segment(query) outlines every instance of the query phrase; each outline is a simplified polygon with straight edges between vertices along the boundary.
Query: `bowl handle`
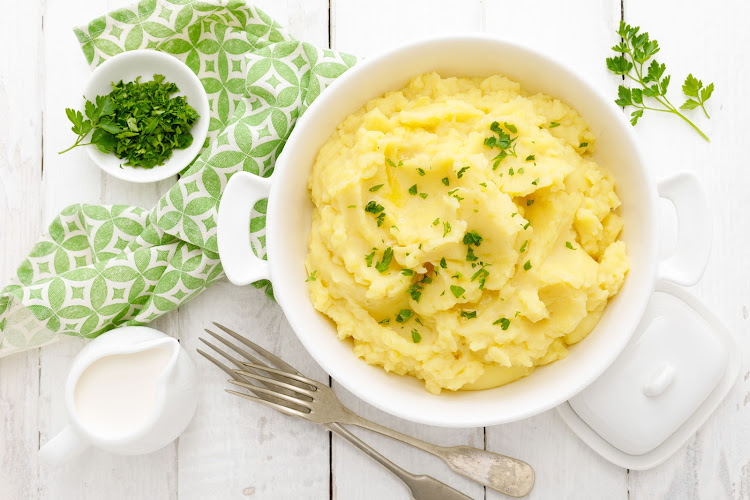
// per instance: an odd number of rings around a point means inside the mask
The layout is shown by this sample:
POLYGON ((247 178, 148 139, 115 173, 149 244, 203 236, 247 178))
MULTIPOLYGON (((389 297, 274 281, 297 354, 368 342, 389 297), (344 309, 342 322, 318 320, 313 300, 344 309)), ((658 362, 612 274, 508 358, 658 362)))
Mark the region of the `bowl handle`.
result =
POLYGON ((225 189, 220 202, 217 221, 217 241, 220 259, 226 276, 233 284, 241 286, 270 277, 268 262, 256 256, 251 245, 250 230, 251 210, 258 201, 268 197, 271 184, 270 180, 247 172, 238 172, 231 177, 225 189))
POLYGON ((694 174, 687 172, 681 172, 660 181, 657 188, 660 197, 670 200, 674 205, 677 213, 678 231, 678 240, 675 252, 660 263, 658 274, 660 278, 670 281, 679 285, 688 286, 696 284, 702 276, 707 265, 711 249, 712 239, 712 222, 710 209, 706 195, 699 180, 694 174))

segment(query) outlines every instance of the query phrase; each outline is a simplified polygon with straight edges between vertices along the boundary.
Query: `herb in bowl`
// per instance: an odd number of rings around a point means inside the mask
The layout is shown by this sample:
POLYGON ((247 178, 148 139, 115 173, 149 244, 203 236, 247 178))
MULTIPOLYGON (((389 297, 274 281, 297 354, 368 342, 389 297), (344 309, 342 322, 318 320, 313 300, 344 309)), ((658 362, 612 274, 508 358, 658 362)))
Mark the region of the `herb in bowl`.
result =
POLYGON ((77 146, 94 145, 103 153, 112 153, 118 158, 127 160, 124 165, 151 168, 161 165, 171 156, 174 149, 184 149, 190 146, 193 140, 190 130, 199 117, 195 109, 191 107, 183 96, 169 97, 180 90, 175 83, 165 82, 165 76, 155 74, 153 81, 141 83, 139 78, 132 82, 112 84, 113 91, 105 96, 97 96, 94 102, 87 100, 84 109, 85 114, 70 108, 66 109, 66 114, 73 125, 71 129, 78 137, 73 146, 59 153, 64 153, 77 146), (91 136, 89 142, 83 142, 90 132, 91 136))

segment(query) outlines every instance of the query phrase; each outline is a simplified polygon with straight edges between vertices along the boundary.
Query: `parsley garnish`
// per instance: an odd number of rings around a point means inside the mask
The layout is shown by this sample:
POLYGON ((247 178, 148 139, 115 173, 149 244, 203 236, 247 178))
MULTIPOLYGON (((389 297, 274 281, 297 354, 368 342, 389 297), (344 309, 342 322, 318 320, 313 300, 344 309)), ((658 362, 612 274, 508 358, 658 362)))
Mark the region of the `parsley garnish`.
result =
POLYGON ((412 310, 408 309, 401 309, 395 318, 398 323, 404 323, 410 319, 413 315, 414 314, 412 310))
POLYGON ((466 233, 463 238, 463 243, 466 245, 472 245, 479 246, 483 240, 483 238, 475 229, 466 233))
POLYGON ((478 279, 479 281, 479 289, 482 290, 485 285, 486 279, 489 275, 489 272, 483 267, 482 267, 472 275, 471 280, 472 282, 478 279))
POLYGON ((572 244, 570 241, 566 241, 566 246, 567 248, 572 250, 576 250, 576 249, 572 244))
POLYGON ((370 192, 375 192, 382 188, 384 184, 382 184, 374 186, 369 189, 370 192))
POLYGON ((451 226, 450 222, 446 221, 444 222, 443 223, 443 229, 444 227, 443 237, 444 237, 449 233, 451 232, 451 226))
POLYGON ((465 293, 465 289, 460 286, 454 285, 450 285, 450 289, 454 297, 458 298, 465 293))
POLYGON ((432 222, 432 226, 434 226, 438 225, 440 221, 439 217, 437 218, 432 222))
POLYGON ((471 167, 469 166, 464 166, 456 173, 458 179, 462 178, 462 177, 466 171, 471 167))
POLYGON ((417 186, 415 183, 414 185, 410 187, 408 191, 410 195, 416 195, 417 193, 417 186))
POLYGON ((540 178, 536 178, 533 182, 532 180, 532 185, 538 185, 538 183, 540 180, 540 178))
POLYGON ((383 206, 379 204, 374 201, 370 201, 364 208, 365 212, 371 213, 375 216, 377 223, 378 228, 382 225, 385 215, 383 206))
POLYGON ((424 176, 425 174, 425 173, 424 169, 420 168, 418 168, 416 169, 418 173, 420 176, 424 176))
POLYGON ((515 173, 513 168, 511 167, 508 172, 510 176, 513 176, 515 173))
POLYGON ((531 161, 535 161, 535 155, 530 155, 526 157, 525 161, 527 162, 531 161))
POLYGON ((473 319, 477 317, 477 312, 475 311, 461 311, 460 316, 467 319, 473 319))
POLYGON ((475 255, 471 246, 468 246, 467 249, 466 261, 472 262, 478 260, 478 257, 475 255))
POLYGON ((485 182, 483 182, 479 184, 481 186, 486 188, 487 187, 487 183, 485 182))
POLYGON ((498 325, 498 323, 501 327, 503 331, 508 329, 510 324, 510 320, 506 318, 503 317, 493 322, 493 325, 498 325))
POLYGON ((445 257, 441 258, 441 259, 439 264, 441 268, 447 268, 447 263, 445 257))
POLYGON ((560 123, 553 121, 552 121, 549 126, 549 128, 554 128, 560 126, 560 123))
POLYGON ((528 201, 527 199, 526 205, 529 206, 533 205, 535 201, 536 200, 530 199, 528 201))
POLYGON ((384 252, 381 260, 376 263, 375 267, 381 274, 388 270, 393 256, 393 251, 391 247, 388 247, 384 252))
POLYGON ((588 146, 588 143, 587 142, 583 142, 579 144, 579 148, 584 148, 588 146))
POLYGON ((372 261, 374 257, 375 253, 375 250, 374 250, 369 254, 365 255, 365 260, 368 268, 372 266, 372 261))
POLYGON ((356 208, 356 205, 350 205, 346 208, 356 208))
MULTIPOLYGON (((494 121, 490 126, 490 130, 498 136, 491 136, 484 139, 484 146, 491 148, 498 148, 500 151, 497 156, 493 160, 493 170, 497 169, 502 160, 509 156, 516 156, 515 147, 515 143, 516 137, 513 138, 501 128, 499 122, 494 121)), ((506 128, 512 133, 516 133, 517 131, 516 127, 511 125, 509 129, 509 124, 505 123, 506 128)))
POLYGON ((530 270, 532 267, 531 262, 527 260, 522 268, 526 271, 530 270))
POLYGON ((401 273, 406 276, 412 276, 414 275, 414 271, 410 269, 401 269, 401 273))
POLYGON ((185 149, 194 142, 190 130, 199 117, 195 109, 191 107, 183 96, 169 97, 180 90, 175 83, 165 82, 165 76, 155 74, 152 82, 140 83, 140 77, 129 83, 112 83, 112 92, 105 96, 97 96, 93 102, 87 100, 84 107, 84 114, 71 108, 66 109, 66 115, 73 125, 71 129, 78 136, 73 146, 59 153, 64 153, 77 146, 94 145, 104 153, 113 153, 117 158, 127 160, 124 165, 151 168, 161 165, 170 158, 174 149, 185 149), (81 142, 92 132, 89 143, 81 142))
POLYGON ((529 242, 529 240, 525 240, 521 247, 520 248, 519 252, 522 253, 524 253, 526 249, 529 242))
POLYGON ((448 177, 445 177, 441 179, 441 181, 445 186, 449 186, 450 182, 448 177))
POLYGON ((429 195, 426 193, 420 193, 419 196, 423 199, 427 199, 425 198, 429 195))
POLYGON ((419 343, 422 339, 421 335, 420 334, 416 329, 412 329, 411 332, 412 339, 413 343, 419 343))
POLYGON ((397 166, 391 159, 387 159, 386 161, 388 164, 390 166, 394 168, 398 167, 397 166))
MULTIPOLYGON (((618 98, 614 102, 621 107, 632 106, 637 110, 631 113, 631 124, 635 126, 645 110, 650 110, 673 113, 687 123, 707 141, 710 140, 701 130, 672 104, 666 96, 671 75, 664 75, 666 68, 664 63, 659 64, 653 57, 660 49, 658 42, 650 39, 648 32, 639 33, 640 28, 631 26, 621 21, 617 33, 624 41, 611 48, 620 55, 606 59, 607 69, 618 75, 623 75, 643 87, 630 89, 621 84, 618 89, 618 98), (649 106, 644 98, 652 100, 658 107, 649 106), (644 66, 650 59, 652 61, 644 72, 644 66)), ((714 88, 713 82, 704 88, 702 82, 689 74, 681 88, 688 98, 679 109, 693 109, 700 106, 708 119, 709 117, 704 104, 712 95, 714 88)))
POLYGON ((520 167, 517 172, 519 174, 523 174, 525 171, 524 167, 520 167))
POLYGON ((390 322, 390 318, 387 317, 380 321, 379 320, 379 324, 388 324, 390 322))
POLYGON ((308 282, 312 281, 316 281, 317 278, 316 277, 317 270, 313 270, 305 281, 308 282))

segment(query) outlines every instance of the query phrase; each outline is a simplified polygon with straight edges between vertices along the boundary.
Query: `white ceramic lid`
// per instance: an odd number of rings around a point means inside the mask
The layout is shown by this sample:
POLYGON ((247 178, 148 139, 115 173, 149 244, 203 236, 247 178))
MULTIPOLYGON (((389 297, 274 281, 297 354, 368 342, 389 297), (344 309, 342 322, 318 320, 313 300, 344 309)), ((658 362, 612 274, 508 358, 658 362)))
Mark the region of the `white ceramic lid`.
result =
POLYGON ((656 466, 677 451, 700 427, 728 393, 738 376, 740 367, 740 355, 734 338, 723 323, 696 298, 682 288, 667 282, 660 282, 630 343, 609 369, 585 390, 558 407, 558 412, 578 436, 603 457, 622 467, 639 470, 656 466))

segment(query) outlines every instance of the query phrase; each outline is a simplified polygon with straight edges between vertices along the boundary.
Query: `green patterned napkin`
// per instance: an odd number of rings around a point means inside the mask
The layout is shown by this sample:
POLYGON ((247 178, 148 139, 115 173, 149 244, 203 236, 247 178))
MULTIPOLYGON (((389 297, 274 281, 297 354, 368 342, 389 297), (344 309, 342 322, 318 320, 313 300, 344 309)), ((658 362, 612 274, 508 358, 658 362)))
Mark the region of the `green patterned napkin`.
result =
MULTIPOLYGON (((356 58, 295 40, 265 13, 241 1, 145 0, 134 6, 115 11, 74 30, 92 68, 110 57, 127 50, 146 48, 168 52, 186 63, 201 79, 210 101, 211 115, 208 146, 183 176, 151 211, 127 206, 74 205, 63 210, 18 269, 16 279, 0 293, 0 356, 54 342, 62 334, 93 337, 120 325, 142 325, 183 304, 223 276, 217 251, 216 216, 222 191, 231 175, 242 170, 267 177, 273 173, 275 161, 299 116, 330 82, 353 65, 356 58)), ((265 200, 257 203, 250 229, 255 250, 260 256, 265 254, 265 200)), ((269 282, 254 283, 272 296, 269 282)))

